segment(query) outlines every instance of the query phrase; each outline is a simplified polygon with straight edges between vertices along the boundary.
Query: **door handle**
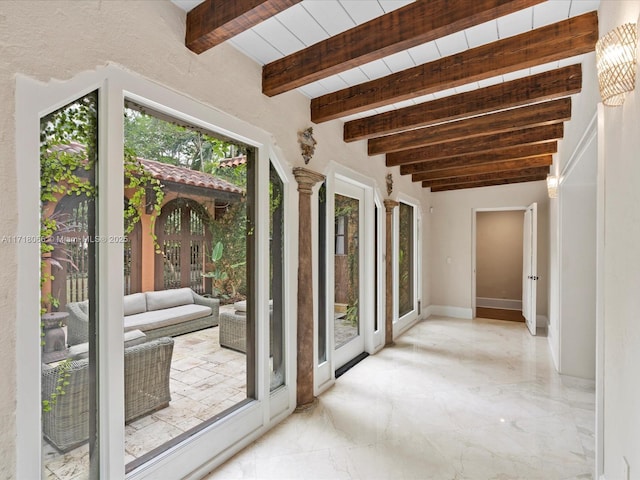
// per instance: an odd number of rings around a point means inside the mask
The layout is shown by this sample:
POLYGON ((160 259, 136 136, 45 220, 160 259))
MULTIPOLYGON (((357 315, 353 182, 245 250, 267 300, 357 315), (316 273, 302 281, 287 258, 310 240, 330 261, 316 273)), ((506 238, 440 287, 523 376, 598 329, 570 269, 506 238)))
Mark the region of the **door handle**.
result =
POLYGON ((539 280, 539 276, 534 276, 530 275, 526 278, 533 280, 539 280))

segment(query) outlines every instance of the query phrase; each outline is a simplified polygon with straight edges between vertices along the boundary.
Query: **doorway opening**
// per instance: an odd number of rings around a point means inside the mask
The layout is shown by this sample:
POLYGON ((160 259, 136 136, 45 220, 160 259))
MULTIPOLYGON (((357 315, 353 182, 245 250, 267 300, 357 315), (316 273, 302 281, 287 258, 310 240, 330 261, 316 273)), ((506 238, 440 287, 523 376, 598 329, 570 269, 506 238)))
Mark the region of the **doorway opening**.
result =
POLYGON ((504 320, 524 321, 519 317, 523 317, 532 336, 537 334, 536 310, 538 273, 537 275, 537 202, 525 207, 494 209, 474 209, 473 214, 472 284, 472 305, 473 317, 497 318, 504 320))
POLYGON ((522 312, 523 233, 523 212, 518 209, 508 211, 482 211, 476 213, 476 317, 525 322, 522 312))

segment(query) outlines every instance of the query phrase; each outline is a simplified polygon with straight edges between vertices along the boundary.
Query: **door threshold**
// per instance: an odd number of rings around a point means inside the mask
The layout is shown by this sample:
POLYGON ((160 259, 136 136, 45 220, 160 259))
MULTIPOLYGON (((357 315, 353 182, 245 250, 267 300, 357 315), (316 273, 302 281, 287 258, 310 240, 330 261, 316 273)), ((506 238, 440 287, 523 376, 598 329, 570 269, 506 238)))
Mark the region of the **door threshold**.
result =
POLYGON ((347 371, 365 358, 369 356, 368 352, 363 352, 355 357, 339 368, 335 372, 335 377, 336 379, 343 375, 347 371))

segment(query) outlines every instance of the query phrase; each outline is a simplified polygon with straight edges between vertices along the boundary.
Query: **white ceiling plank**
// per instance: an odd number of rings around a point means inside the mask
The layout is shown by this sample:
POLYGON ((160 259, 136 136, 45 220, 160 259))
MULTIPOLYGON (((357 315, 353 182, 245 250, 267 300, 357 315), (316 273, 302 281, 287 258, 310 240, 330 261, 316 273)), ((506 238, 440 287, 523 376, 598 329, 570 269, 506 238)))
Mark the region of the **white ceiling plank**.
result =
POLYGON ((329 93, 333 92, 349 87, 349 85, 338 75, 335 75, 322 79, 318 81, 322 86, 326 88, 329 93))
POLYGON ((356 85, 368 81, 369 79, 362 70, 358 67, 351 69, 346 71, 339 74, 342 79, 350 86, 356 85))
POLYGON ((498 24, 496 20, 479 24, 464 31, 470 48, 474 48, 481 45, 494 42, 498 40, 498 24))
POLYGON ((530 68, 530 75, 534 75, 548 71, 552 70, 557 69, 559 65, 557 61, 553 62, 535 66, 530 68))
POLYGON ((471 91, 476 90, 480 87, 479 86, 478 82, 471 82, 473 83, 466 84, 455 88, 456 93, 462 93, 471 91))
POLYGON ((533 9, 532 7, 501 17, 497 19, 499 39, 501 39, 513 36, 531 30, 533 23, 533 9))
POLYGON ((449 89, 443 90, 433 93, 434 98, 437 99, 449 96, 456 94, 456 92, 455 88, 451 88, 449 89))
POLYGON ((247 30, 242 33, 233 37, 230 41, 230 43, 243 53, 254 60, 261 65, 277 60, 283 56, 280 52, 252 30, 247 30))
POLYGON ((273 46, 284 55, 288 55, 304 48, 305 48, 305 44, 292 33, 281 23, 274 17, 255 26, 251 29, 273 46))
POLYGON ((388 13, 392 11, 412 3, 414 3, 414 0, 378 0, 378 2, 385 12, 388 13))
POLYGON ((589 56, 595 56, 595 51, 590 53, 572 57, 561 60, 558 63, 558 68, 559 68, 572 65, 579 63, 584 63, 585 59, 589 56))
POLYGON ((332 36, 354 27, 355 25, 353 21, 341 5, 337 0, 305 0, 301 4, 315 19, 321 27, 332 36))
POLYGON ((559 21, 566 20, 569 16, 569 11, 571 4, 571 0, 549 0, 533 7, 533 28, 539 28, 559 21))
POLYGON ((386 105, 375 109, 375 113, 379 114, 388 112, 396 109, 394 107, 393 105, 386 105))
POLYGON ((523 69, 505 74, 503 76, 504 81, 506 82, 526 77, 530 75, 530 68, 525 68, 527 69, 523 69))
POLYGON ((329 38, 329 34, 325 31, 311 15, 308 11, 303 8, 301 4, 296 5, 278 14, 276 18, 300 40, 307 46, 314 44, 329 38))
POLYGON ((393 105, 395 109, 401 109, 403 108, 412 106, 416 104, 416 101, 413 99, 403 101, 394 103, 393 105))
POLYGON ((325 87, 318 82, 314 82, 298 88, 298 90, 301 90, 303 94, 310 98, 315 98, 323 95, 329 93, 325 87))
POLYGON ((593 11, 598 10, 600 4, 600 0, 572 0, 569 15, 572 17, 580 15, 589 12, 593 11))
POLYGON ((386 57, 383 60, 392 72, 398 72, 415 66, 415 63, 412 58, 407 51, 403 51, 386 57))
POLYGON ((436 60, 440 58, 440 54, 436 45, 433 41, 412 48, 407 51, 411 56, 416 64, 416 65, 420 65, 426 63, 436 60))
POLYGON ((502 83, 503 83, 504 80, 501 74, 497 76, 486 79, 481 80, 477 82, 479 86, 479 88, 484 88, 502 83))
POLYGON ((469 48, 464 32, 460 31, 435 40, 439 51, 442 56, 445 57, 456 54, 469 48))
POLYGON ((377 60, 366 64, 360 67, 367 77, 371 80, 383 77, 390 74, 391 72, 386 64, 381 60, 377 60))
POLYGON ((369 0, 370 1, 356 0, 340 0, 340 2, 351 18, 359 25, 384 14, 385 12, 377 2, 369 0))

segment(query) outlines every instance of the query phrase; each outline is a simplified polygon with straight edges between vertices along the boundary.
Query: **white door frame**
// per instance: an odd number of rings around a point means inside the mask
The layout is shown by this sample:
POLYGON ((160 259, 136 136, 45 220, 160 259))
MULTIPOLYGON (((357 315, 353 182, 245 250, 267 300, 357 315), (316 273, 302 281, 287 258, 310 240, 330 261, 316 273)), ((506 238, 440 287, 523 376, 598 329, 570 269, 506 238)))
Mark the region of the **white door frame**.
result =
POLYGON ((489 212, 526 211, 528 207, 526 206, 515 206, 513 207, 481 208, 472 208, 472 229, 471 262, 471 299, 472 319, 476 317, 476 303, 477 280, 476 276, 477 256, 477 212, 489 212))
MULTIPOLYGON (((365 260, 374 257, 374 216, 375 212, 374 205, 381 203, 376 181, 368 177, 335 162, 331 162, 325 173, 326 177, 326 238, 331 239, 334 235, 333 215, 334 209, 334 196, 336 192, 336 180, 362 189, 364 193, 363 211, 364 215, 364 225, 360 245, 365 260)), ((334 278, 334 247, 329 247, 334 241, 328 241, 325 270, 327 279, 326 298, 318 298, 319 303, 323 301, 327 303, 326 319, 321 319, 327 321, 327 360, 318 366, 316 349, 318 327, 314 328, 314 357, 316 361, 314 376, 314 394, 318 395, 332 386, 335 381, 335 374, 336 364, 334 352, 333 308, 334 298, 332 278, 334 278)), ((374 333, 373 316, 375 307, 373 292, 376 287, 376 281, 372 262, 363 261, 363 275, 360 287, 364 289, 360 299, 360 313, 364 321, 361 325, 361 329, 364 340, 364 352, 373 353, 381 348, 380 335, 384 335, 384 329, 381 325, 379 316, 379 331, 374 333)), ((385 268, 383 264, 378 266, 379 270, 385 268)), ((384 243, 380 248, 384 251, 384 243)), ((378 254, 378 259, 384 258, 378 254)))

